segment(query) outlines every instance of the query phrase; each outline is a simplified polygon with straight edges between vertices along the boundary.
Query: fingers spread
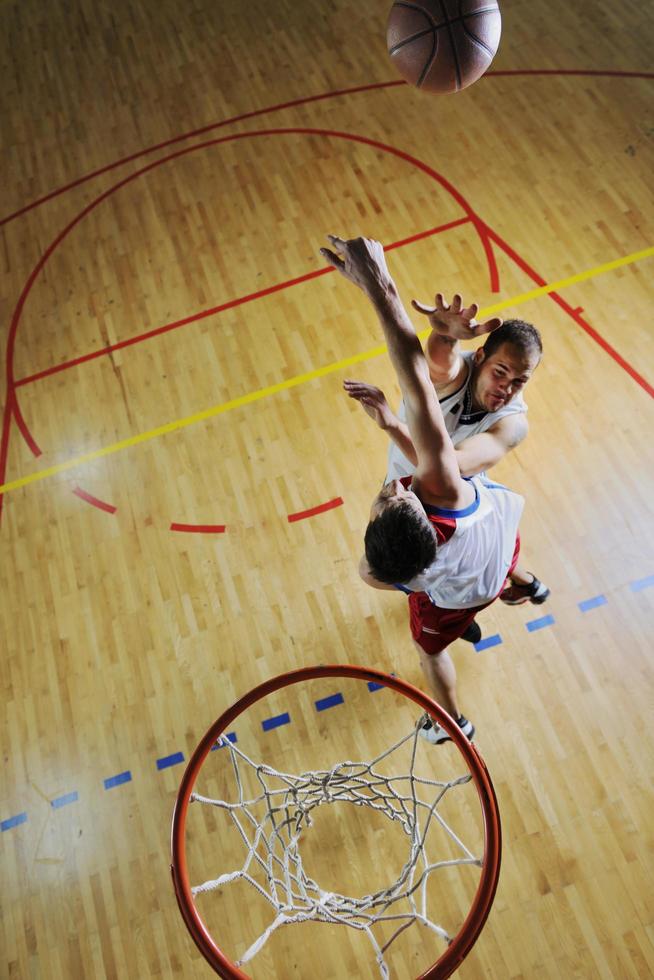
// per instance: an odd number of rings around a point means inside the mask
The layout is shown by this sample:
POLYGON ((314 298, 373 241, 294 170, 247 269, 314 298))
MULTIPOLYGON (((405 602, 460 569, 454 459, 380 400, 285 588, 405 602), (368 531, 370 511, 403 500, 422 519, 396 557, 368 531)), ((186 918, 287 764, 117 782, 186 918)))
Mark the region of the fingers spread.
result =
POLYGON ((338 236, 330 235, 325 236, 330 240, 332 244, 337 251, 342 252, 345 250, 347 242, 338 236))
POLYGON ((435 312, 435 308, 427 306, 423 304, 416 300, 412 300, 411 303, 412 307, 418 312, 424 314, 429 315, 435 312))
POLYGON ((329 264, 335 268, 340 269, 345 265, 337 255, 326 248, 320 248, 320 254, 326 259, 329 264))

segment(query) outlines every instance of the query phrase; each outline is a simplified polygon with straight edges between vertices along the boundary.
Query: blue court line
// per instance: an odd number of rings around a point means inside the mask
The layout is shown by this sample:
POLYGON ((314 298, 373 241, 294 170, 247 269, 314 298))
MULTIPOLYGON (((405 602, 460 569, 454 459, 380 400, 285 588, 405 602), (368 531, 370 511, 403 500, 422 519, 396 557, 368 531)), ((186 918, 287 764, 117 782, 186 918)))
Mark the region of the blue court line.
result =
POLYGON ((483 638, 477 643, 473 646, 478 653, 486 649, 502 644, 503 642, 502 638, 500 634, 496 634, 483 638))
POLYGON ((104 780, 104 788, 107 790, 128 782, 132 780, 131 772, 128 770, 108 778, 104 780))
POLYGON ((27 812, 23 812, 0 822, 0 831, 3 832, 26 822, 27 820, 27 812))
POLYGON ((74 791, 51 800, 51 808, 57 809, 77 801, 79 799, 79 795, 77 791, 74 791))
MULTIPOLYGON (((228 733, 223 733, 222 737, 227 739, 233 743, 237 742, 237 737, 235 732, 228 733)), ((224 743, 216 741, 210 750, 213 751, 225 747, 224 743)))
MULTIPOLYGON (((27 822, 28 816, 25 811, 0 822, 0 831, 4 832, 27 822)), ((132 773, 127 770, 103 781, 106 790, 132 781, 132 773)), ((608 600, 602 593, 577 604, 581 612, 586 612, 599 606, 607 604, 608 600)), ((56 810, 79 800, 79 795, 77 791, 72 791, 50 801, 51 807, 56 810)), ((161 770, 185 761, 182 751, 156 760, 157 769, 161 770)), ((284 713, 262 722, 263 731, 267 731, 291 722, 290 714, 284 713)), ((477 652, 503 644, 500 633, 481 639, 474 647, 477 652)), ((533 632, 555 623, 554 617, 550 614, 525 624, 528 631, 533 632)), ((630 583, 631 592, 638 592, 654 586, 654 574, 630 583)), ((318 711, 344 702, 343 696, 339 693, 315 702, 318 711)), ((372 681, 367 681, 369 692, 374 692, 383 689, 385 685, 372 681)), ((238 740, 235 732, 223 733, 223 737, 234 743, 238 740)), ((224 746, 217 743, 212 746, 212 751, 224 746)))
POLYGON ((262 722, 262 727, 265 732, 287 724, 291 721, 289 713, 284 713, 268 719, 262 722))
POLYGON ((177 752, 170 755, 160 758, 156 760, 156 766, 158 770, 162 770, 178 764, 184 762, 184 754, 181 752, 177 752))
POLYGON ((526 627, 529 632, 533 632, 554 624, 555 620, 551 614, 549 614, 526 623, 526 627))
MULTIPOLYGON (((379 690, 383 689, 387 686, 373 681, 368 681, 367 685, 370 692, 375 692, 379 690)), ((389 676, 393 678, 397 676, 395 671, 389 672, 389 676)))
POLYGON ((586 612, 594 608, 607 604, 607 599, 602 593, 596 596, 582 601, 578 603, 578 607, 582 612, 586 612))
POLYGON ((320 699, 314 703, 317 711, 322 711, 343 703, 344 699, 342 693, 336 693, 336 694, 320 699))

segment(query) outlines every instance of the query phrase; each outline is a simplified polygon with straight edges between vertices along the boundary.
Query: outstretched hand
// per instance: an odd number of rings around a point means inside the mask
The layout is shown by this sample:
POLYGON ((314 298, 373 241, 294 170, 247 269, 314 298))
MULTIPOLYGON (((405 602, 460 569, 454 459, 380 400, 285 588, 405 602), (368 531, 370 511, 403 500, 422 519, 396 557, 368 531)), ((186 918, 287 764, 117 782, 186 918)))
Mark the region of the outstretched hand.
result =
POLYGON ((324 248, 320 248, 320 253, 332 266, 349 280, 369 294, 377 288, 387 289, 392 281, 386 263, 383 246, 378 241, 360 237, 348 241, 333 235, 326 235, 333 247, 334 251, 324 248))
POLYGON ((346 379, 343 383, 343 387, 348 396, 358 401, 367 413, 377 424, 382 430, 386 430, 392 423, 396 421, 396 417, 390 408, 383 391, 377 387, 364 382, 346 379))
POLYGON ((450 305, 446 303, 442 294, 436 293, 434 306, 428 306, 412 299, 413 309, 429 318, 430 324, 433 330, 454 340, 466 340, 489 333, 501 326, 503 321, 498 317, 490 319, 483 323, 478 323, 475 318, 479 309, 478 304, 474 303, 467 308, 463 307, 461 295, 455 294, 450 305))

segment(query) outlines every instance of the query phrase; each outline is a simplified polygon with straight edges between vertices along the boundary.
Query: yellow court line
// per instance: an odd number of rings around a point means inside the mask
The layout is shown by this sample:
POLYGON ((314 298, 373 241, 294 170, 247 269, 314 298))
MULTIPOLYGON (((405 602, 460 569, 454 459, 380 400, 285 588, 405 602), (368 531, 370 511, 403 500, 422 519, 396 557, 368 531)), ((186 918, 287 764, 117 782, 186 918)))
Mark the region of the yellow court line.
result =
MULTIPOLYGON (((187 427, 198 422, 211 418, 278 393, 381 355, 387 351, 386 345, 381 345, 356 355, 343 359, 231 400, 128 438, 6 483, 0 486, 0 495, 117 452, 187 427)), ((610 271, 654 256, 654 246, 591 269, 534 289, 480 310, 479 315, 482 319, 509 307, 514 307, 540 296, 551 293, 610 271)), ((417 335, 422 339, 430 333, 430 327, 417 335)))

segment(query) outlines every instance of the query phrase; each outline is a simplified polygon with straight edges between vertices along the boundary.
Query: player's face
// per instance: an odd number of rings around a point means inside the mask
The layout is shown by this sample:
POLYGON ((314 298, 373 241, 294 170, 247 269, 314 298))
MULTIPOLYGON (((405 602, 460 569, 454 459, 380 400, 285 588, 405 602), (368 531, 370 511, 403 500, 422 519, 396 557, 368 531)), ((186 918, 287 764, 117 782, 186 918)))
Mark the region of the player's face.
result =
POLYGON ((539 357, 536 352, 527 355, 509 343, 504 343, 494 353, 486 357, 481 349, 477 352, 475 363, 476 369, 473 390, 473 399, 475 407, 490 412, 498 411, 512 400, 524 387, 538 365, 539 357))
POLYGON ((400 480, 393 480, 386 484, 374 499, 371 506, 370 517, 371 521, 380 515, 386 508, 394 506, 400 503, 406 503, 419 513, 424 514, 425 512, 421 502, 414 492, 405 488, 400 480))

